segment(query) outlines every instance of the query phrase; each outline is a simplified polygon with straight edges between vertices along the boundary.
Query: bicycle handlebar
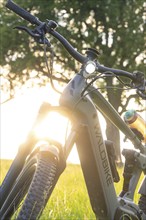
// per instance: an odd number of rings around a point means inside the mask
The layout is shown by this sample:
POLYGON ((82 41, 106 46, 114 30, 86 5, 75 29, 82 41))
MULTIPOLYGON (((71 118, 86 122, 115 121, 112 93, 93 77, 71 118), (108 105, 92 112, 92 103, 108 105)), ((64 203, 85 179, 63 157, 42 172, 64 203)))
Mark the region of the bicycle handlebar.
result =
POLYGON ((72 57, 74 58, 81 63, 82 63, 86 62, 87 58, 88 57, 86 57, 81 54, 76 50, 75 50, 71 44, 61 35, 56 31, 52 29, 50 29, 49 33, 59 40, 63 45, 72 57))
MULTIPOLYGON (((6 7, 8 8, 17 14, 21 17, 28 21, 32 24, 34 24, 38 26, 41 25, 43 25, 43 21, 42 23, 38 18, 34 16, 24 9, 22 8, 18 5, 12 1, 11 0, 7 0, 6 7)), ((72 47, 72 46, 65 38, 52 28, 51 27, 48 31, 48 32, 60 41, 64 46, 70 54, 73 57, 78 61, 81 63, 84 63, 86 59, 86 57, 81 54, 72 47)))
MULTIPOLYGON (((48 23, 48 26, 46 23, 45 29, 46 29, 45 31, 49 33, 59 40, 69 53, 72 57, 81 63, 84 63, 89 59, 85 56, 84 56, 77 51, 63 36, 56 31, 55 30, 54 26, 55 22, 53 24, 53 21, 50 21, 51 24, 48 23)), ((139 95, 143 98, 146 98, 145 92, 146 88, 146 83, 144 80, 144 75, 143 78, 137 76, 137 74, 131 73, 123 70, 115 69, 103 66, 98 63, 97 64, 97 70, 102 73, 105 72, 111 72, 117 74, 115 75, 124 76, 130 78, 135 84, 139 84, 141 83, 143 88, 142 89, 144 92, 139 93, 139 95), (144 97, 141 94, 144 93, 144 97)), ((8 8, 17 14, 24 19, 28 21, 32 24, 34 24, 37 26, 44 25, 45 23, 41 21, 36 17, 29 13, 29 12, 22 8, 11 0, 7 0, 6 7, 8 8)))
POLYGON ((5 6, 17 14, 21 17, 28 21, 32 24, 39 25, 42 23, 38 18, 34 16, 24 9, 17 5, 17 4, 10 0, 7 0, 7 2, 5 6))
POLYGON ((129 78, 133 80, 137 79, 136 78, 135 75, 129 72, 123 70, 111 68, 104 66, 103 66, 99 64, 100 65, 97 64, 98 71, 102 73, 105 72, 111 72, 115 74, 120 76, 124 76, 129 78))

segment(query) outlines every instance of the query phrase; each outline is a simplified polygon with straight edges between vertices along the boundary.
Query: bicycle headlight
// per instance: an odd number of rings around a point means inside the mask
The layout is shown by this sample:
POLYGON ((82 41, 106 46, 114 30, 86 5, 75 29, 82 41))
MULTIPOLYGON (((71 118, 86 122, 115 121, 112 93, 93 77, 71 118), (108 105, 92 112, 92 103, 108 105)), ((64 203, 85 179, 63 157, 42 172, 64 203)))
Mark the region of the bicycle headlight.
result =
POLYGON ((88 78, 86 77, 88 77, 95 72, 96 68, 96 66, 95 62, 91 61, 89 61, 85 64, 84 71, 85 69, 84 73, 84 77, 88 78))

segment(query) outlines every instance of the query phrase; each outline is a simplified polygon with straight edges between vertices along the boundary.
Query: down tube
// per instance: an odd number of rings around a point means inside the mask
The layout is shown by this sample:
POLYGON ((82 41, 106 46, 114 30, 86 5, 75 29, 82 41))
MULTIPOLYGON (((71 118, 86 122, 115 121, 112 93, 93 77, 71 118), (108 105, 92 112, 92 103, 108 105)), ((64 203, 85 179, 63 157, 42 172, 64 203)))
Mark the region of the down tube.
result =
POLYGON ((110 220, 114 219, 114 215, 118 205, 115 190, 113 184, 112 176, 108 162, 106 151, 100 130, 101 129, 97 126, 100 124, 96 124, 96 133, 97 143, 92 143, 94 142, 93 137, 91 138, 92 133, 91 128, 92 127, 88 126, 82 124, 78 128, 78 138, 76 139, 76 143, 79 156, 81 165, 89 196, 92 207, 93 210, 97 218, 107 220, 111 219, 110 220))
POLYGON ((77 135, 76 142, 77 147, 85 180, 91 203, 93 210, 98 218, 101 220, 114 220, 114 215, 118 207, 118 203, 114 186, 112 176, 105 145, 103 139, 99 122, 98 113, 96 107, 88 95, 81 99, 80 94, 86 83, 84 77, 80 75, 76 75, 70 82, 65 89, 60 99, 60 105, 68 108, 72 110, 75 121, 74 125, 77 129, 76 132, 77 135), (77 126, 75 126, 77 121, 77 126))

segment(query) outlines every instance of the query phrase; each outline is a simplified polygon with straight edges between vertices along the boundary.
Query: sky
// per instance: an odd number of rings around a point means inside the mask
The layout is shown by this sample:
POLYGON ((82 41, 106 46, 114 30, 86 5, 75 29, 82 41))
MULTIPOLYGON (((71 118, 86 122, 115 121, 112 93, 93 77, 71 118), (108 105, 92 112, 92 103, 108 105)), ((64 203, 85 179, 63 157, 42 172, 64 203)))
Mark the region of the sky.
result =
MULTIPOLYGON (((1 139, 0 158, 7 159, 13 159, 17 152, 19 145, 25 140, 30 129, 34 121, 40 106, 43 101, 47 101, 53 105, 57 105, 60 96, 47 87, 38 89, 30 89, 23 95, 18 95, 16 98, 1 105, 1 139)), ((69 121, 57 115, 51 115, 51 117, 46 119, 46 120, 42 126, 36 130, 36 134, 40 136, 44 134, 43 133, 47 135, 51 130, 51 138, 54 134, 54 138, 58 138, 61 143, 64 143, 65 137, 66 128, 69 121), (50 123, 50 127, 48 126, 50 123)), ((75 147, 74 147, 68 159, 69 162, 74 163, 79 163, 79 159, 75 147)))
MULTIPOLYGON (((13 159, 17 152, 19 145, 24 142, 27 135, 34 121, 40 106, 43 101, 47 101, 53 105, 57 105, 58 103, 59 95, 57 94, 48 87, 44 87, 39 89, 37 88, 27 90, 24 95, 18 95, 16 98, 1 105, 1 129, 0 158, 7 159, 13 159)), ((44 123, 41 127, 36 130, 36 134, 40 136, 47 135, 49 134, 55 138, 63 144, 65 140, 65 134, 68 121, 58 115, 52 115, 46 119, 44 123)), ((79 163, 79 159, 75 148, 74 147, 68 159, 69 162, 74 163, 79 163)), ((103 118, 100 113, 100 119, 102 124, 102 128, 104 137, 105 137, 105 122, 103 118)), ((141 115, 144 116, 144 113, 141 115)))

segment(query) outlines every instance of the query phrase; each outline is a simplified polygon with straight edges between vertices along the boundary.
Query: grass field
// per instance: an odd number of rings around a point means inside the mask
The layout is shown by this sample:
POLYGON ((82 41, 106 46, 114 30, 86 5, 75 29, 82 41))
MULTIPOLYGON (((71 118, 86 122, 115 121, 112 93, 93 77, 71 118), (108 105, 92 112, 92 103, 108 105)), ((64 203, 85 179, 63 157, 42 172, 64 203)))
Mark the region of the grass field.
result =
MULTIPOLYGON (((85 185, 81 169, 79 165, 76 165, 68 164, 66 169, 60 178, 51 197, 51 198, 46 207, 41 218, 41 220, 94 220, 96 219, 93 212, 92 212, 85 185)), ((11 163, 11 161, 7 160, 1 160, 0 165, 0 181, 1 183, 11 163)), ((122 184, 117 184, 115 184, 117 194, 118 192, 119 194, 122 188, 122 184)), ((118 169, 121 179, 121 183, 122 183, 122 169, 118 169)), ((139 197, 137 193, 135 196, 135 202, 137 202, 139 197)))

